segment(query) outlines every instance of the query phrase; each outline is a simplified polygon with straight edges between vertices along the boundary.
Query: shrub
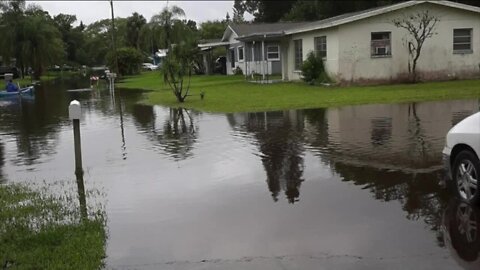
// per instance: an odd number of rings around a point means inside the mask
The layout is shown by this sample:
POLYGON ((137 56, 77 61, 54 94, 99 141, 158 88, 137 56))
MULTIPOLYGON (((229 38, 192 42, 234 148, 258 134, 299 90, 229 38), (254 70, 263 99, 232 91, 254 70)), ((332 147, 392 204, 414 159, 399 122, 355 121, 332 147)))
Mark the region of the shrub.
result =
POLYGON ((318 56, 313 52, 310 52, 307 57, 303 64, 301 69, 304 81, 312 85, 317 83, 326 82, 330 81, 325 69, 324 63, 322 57, 318 56))
MULTIPOLYGON (((141 64, 143 59, 143 55, 139 51, 134 48, 125 47, 117 50, 118 64, 118 73, 121 75, 132 75, 140 73, 141 64)), ((110 70, 115 70, 115 56, 113 51, 110 51, 107 55, 107 62, 110 70)))
POLYGON ((234 69, 233 70, 234 75, 243 75, 243 70, 239 67, 238 66, 234 69))

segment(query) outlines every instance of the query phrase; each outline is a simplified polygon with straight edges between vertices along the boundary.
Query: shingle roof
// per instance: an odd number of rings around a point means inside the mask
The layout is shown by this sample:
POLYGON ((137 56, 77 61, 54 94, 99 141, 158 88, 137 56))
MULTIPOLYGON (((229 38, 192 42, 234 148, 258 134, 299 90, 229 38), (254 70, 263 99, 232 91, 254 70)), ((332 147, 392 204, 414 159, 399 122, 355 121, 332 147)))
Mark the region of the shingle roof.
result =
POLYGON ((272 35, 285 35, 330 27, 343 24, 377 15, 412 6, 424 3, 432 3, 441 5, 480 13, 480 8, 472 6, 444 0, 410 0, 412 1, 403 2, 385 6, 377 7, 365 10, 343 14, 333 17, 318 21, 310 22, 288 22, 268 23, 236 24, 229 24, 230 28, 241 38, 259 36, 271 34, 272 35))
POLYGON ((289 34, 308 31, 325 28, 352 22, 358 20, 381 14, 405 8, 421 4, 427 3, 436 4, 449 7, 480 13, 480 8, 478 7, 462 4, 450 1, 442 0, 410 0, 412 1, 402 2, 390 5, 382 6, 360 11, 348 13, 326 19, 318 21, 311 22, 292 29, 287 30, 285 34, 289 34))
POLYGON ((230 26, 233 30, 239 37, 243 36, 247 36, 255 34, 272 33, 277 33, 288 30, 307 24, 306 22, 280 22, 278 23, 263 23, 241 24, 230 24, 230 26))

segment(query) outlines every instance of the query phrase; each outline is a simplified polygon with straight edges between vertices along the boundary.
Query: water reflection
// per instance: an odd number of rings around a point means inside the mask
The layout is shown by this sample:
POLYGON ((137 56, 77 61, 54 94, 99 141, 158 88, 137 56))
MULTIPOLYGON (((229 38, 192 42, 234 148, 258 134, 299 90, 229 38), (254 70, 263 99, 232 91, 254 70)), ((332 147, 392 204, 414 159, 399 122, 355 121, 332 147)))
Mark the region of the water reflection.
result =
POLYGON ((300 193, 300 186, 303 181, 304 161, 303 156, 305 150, 303 146, 302 133, 304 129, 304 114, 300 111, 286 111, 282 112, 248 113, 242 115, 242 123, 236 123, 230 116, 230 123, 234 125, 240 125, 245 131, 254 135, 261 155, 261 160, 267 175, 267 185, 272 197, 274 201, 277 201, 281 191, 283 191, 289 203, 294 203, 299 201, 300 193))
POLYGON ((338 161, 357 166, 367 166, 376 168, 381 170, 385 169, 398 170, 408 173, 419 173, 430 172, 440 169, 441 151, 443 147, 445 134, 452 126, 452 122, 460 120, 459 112, 465 117, 478 110, 478 101, 453 101, 443 105, 435 103, 384 105, 376 105, 354 106, 328 109, 326 113, 322 110, 316 115, 311 111, 307 116, 305 139, 308 146, 327 164, 338 161))
POLYGON ((177 161, 186 159, 193 156, 194 145, 197 140, 199 129, 195 119, 200 113, 180 108, 173 108, 165 109, 157 107, 139 105, 134 107, 132 113, 137 124, 155 145, 171 158, 177 161))
POLYGON ((480 237, 479 233, 480 225, 480 210, 478 206, 472 206, 457 200, 452 200, 449 204, 444 213, 442 227, 443 237, 446 245, 452 254, 452 257, 465 269, 479 269, 480 265, 480 237))
POLYGON ((5 164, 4 158, 5 159, 4 155, 5 155, 4 151, 4 146, 2 142, 0 142, 0 184, 5 182, 5 180, 2 171, 5 164))
POLYGON ((83 171, 80 171, 76 173, 77 192, 79 201, 80 212, 82 220, 87 220, 88 216, 87 209, 86 197, 84 180, 83 175, 83 171))
MULTIPOLYGON (((59 84, 58 88, 43 88, 34 102, 0 104, 0 174, 12 181, 17 177, 70 177, 71 123, 67 117, 67 106, 71 99, 79 99, 84 110, 85 154, 91 155, 85 164, 87 182, 107 186, 110 200, 112 243, 109 247, 113 261, 120 257, 128 261, 136 256, 140 262, 161 259, 172 260, 172 246, 182 260, 190 256, 209 257, 199 250, 210 250, 214 257, 219 254, 250 256, 242 247, 258 246, 255 256, 270 252, 269 246, 287 254, 297 246, 303 249, 298 253, 319 252, 332 249, 340 254, 349 253, 374 257, 421 254, 438 251, 445 243, 441 233, 442 217, 451 194, 439 186, 441 155, 445 134, 451 126, 478 109, 479 101, 456 101, 407 104, 353 106, 337 108, 259 113, 229 114, 225 117, 187 110, 135 104, 141 95, 119 90, 113 97, 106 88, 88 93, 70 93, 63 90, 76 87, 59 84), (406 235, 393 246, 371 231, 389 234, 389 227, 406 235), (412 252, 407 248, 412 243, 424 245, 412 252), (291 234, 291 227, 303 228, 291 234), (418 241, 417 236, 426 238, 425 242, 418 241), (262 247, 259 242, 268 243, 269 247, 262 247), (378 256, 382 248, 389 249, 378 256), (163 243, 151 235, 161 237, 163 243), (345 235, 340 240, 335 235, 345 235)), ((77 177, 78 196, 83 215, 87 212, 83 177, 77 177)))

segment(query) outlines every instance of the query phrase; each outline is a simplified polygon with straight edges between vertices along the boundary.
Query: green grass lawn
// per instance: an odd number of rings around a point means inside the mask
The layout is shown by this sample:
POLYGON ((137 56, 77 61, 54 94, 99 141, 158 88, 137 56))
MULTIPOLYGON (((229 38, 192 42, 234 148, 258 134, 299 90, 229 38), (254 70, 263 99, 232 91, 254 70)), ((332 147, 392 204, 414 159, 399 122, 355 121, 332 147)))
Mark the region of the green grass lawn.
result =
MULTIPOLYGON (((22 88, 32 84, 32 83, 36 81, 29 76, 24 77, 26 78, 18 79, 14 80, 14 82, 19 84, 22 88)), ((40 77, 40 81, 48 81, 53 80, 58 77, 56 76, 51 74, 47 74, 40 77)))
POLYGON ((145 104, 160 104, 165 106, 191 108, 202 111, 217 112, 247 112, 330 107, 364 104, 395 103, 442 100, 465 99, 480 98, 480 80, 474 80, 439 82, 412 84, 376 86, 334 87, 311 86, 301 82, 288 82, 265 85, 251 83, 245 81, 243 76, 193 76, 191 82, 191 96, 182 104, 178 103, 169 87, 164 84, 160 72, 147 72, 140 75, 127 77, 117 84, 117 88, 152 90, 146 94, 145 104), (201 91, 205 91, 205 99, 201 100, 199 95, 201 91))
POLYGON ((66 196, 54 197, 44 192, 34 191, 24 186, 14 185, 0 185, 0 267, 6 269, 102 269, 105 255, 105 244, 106 238, 104 213, 99 212, 87 220, 81 219, 79 210, 73 205, 76 198, 66 196))

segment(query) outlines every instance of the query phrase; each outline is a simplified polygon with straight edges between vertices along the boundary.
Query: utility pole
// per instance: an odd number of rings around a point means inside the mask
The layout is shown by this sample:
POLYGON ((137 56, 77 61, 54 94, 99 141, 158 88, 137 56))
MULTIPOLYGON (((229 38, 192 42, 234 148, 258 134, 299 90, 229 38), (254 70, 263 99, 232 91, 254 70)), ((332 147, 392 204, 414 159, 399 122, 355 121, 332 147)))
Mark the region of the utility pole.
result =
POLYGON ((110 0, 111 11, 112 21, 112 43, 114 54, 115 61, 114 72, 115 73, 119 74, 118 61, 116 43, 116 33, 115 24, 114 13, 113 4, 113 0, 110 0))

